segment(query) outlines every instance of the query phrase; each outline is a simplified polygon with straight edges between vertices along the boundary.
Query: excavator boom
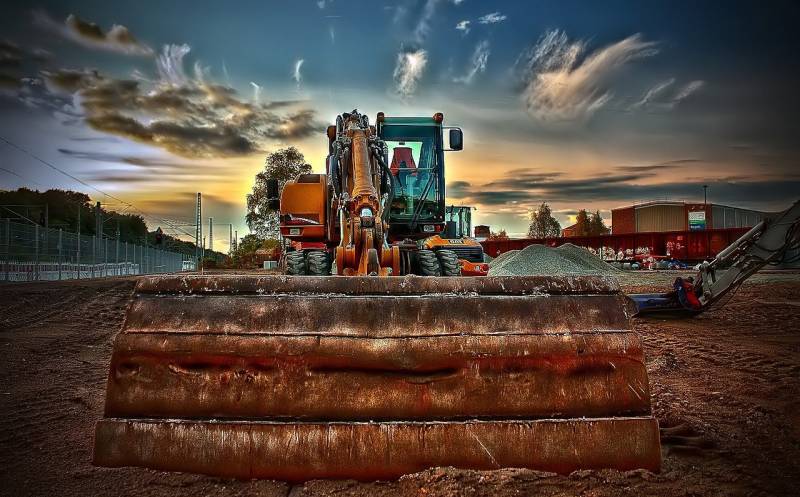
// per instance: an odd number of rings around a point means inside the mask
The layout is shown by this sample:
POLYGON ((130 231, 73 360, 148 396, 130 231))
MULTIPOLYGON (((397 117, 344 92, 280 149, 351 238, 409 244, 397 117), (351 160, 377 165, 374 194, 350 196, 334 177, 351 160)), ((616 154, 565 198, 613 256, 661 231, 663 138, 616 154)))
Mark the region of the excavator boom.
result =
POLYGON ((729 293, 737 288, 747 279, 765 266, 782 262, 790 255, 797 258, 800 248, 800 200, 788 209, 774 216, 766 218, 717 255, 713 261, 701 264, 693 286, 698 305, 692 306, 687 302, 684 287, 677 280, 673 292, 650 294, 633 294, 629 296, 637 306, 637 314, 642 315, 655 313, 682 316, 695 315, 707 310, 729 293))

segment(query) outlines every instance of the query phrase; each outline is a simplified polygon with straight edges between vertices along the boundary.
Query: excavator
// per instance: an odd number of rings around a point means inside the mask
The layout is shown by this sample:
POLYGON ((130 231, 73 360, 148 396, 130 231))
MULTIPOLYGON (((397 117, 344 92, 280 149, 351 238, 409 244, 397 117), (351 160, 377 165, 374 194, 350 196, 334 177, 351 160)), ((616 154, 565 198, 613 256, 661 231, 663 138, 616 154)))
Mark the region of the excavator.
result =
POLYGON ((288 275, 329 275, 334 265, 338 275, 387 275, 458 276, 462 272, 455 241, 452 247, 438 236, 446 227, 444 152, 461 150, 463 143, 462 131, 456 127, 443 127, 443 114, 437 113, 431 118, 388 117, 379 112, 375 126, 370 125, 366 116, 353 112, 339 115, 335 125, 328 126, 329 154, 326 160, 326 174, 304 174, 283 186, 279 199, 277 181, 271 180, 268 189, 272 209, 280 211, 280 232, 287 244, 281 266, 288 275), (449 131, 449 149, 444 146, 444 130, 449 131))
POLYGON ((764 267, 784 263, 793 263, 800 260, 800 200, 789 208, 773 216, 768 216, 721 252, 712 261, 699 264, 697 275, 684 278, 676 278, 671 291, 662 293, 636 294, 629 295, 636 307, 636 316, 656 315, 678 317, 691 317, 706 311, 740 287, 744 281, 764 267))
POLYGON ((265 478, 296 482, 320 478, 381 480, 440 466, 482 470, 513 467, 562 473, 598 468, 660 470, 661 458, 659 428, 653 413, 642 345, 630 322, 635 309, 612 276, 430 276, 442 258, 416 243, 445 229, 443 152, 462 148, 461 129, 444 127, 442 113, 431 118, 378 116, 374 127, 365 116, 355 111, 340 115, 327 132, 330 148, 325 175, 305 175, 287 184, 279 198, 282 233, 294 243, 286 275, 210 274, 144 276, 139 279, 121 331, 115 337, 107 381, 104 417, 96 424, 93 463, 108 467, 134 466, 245 479, 265 478))

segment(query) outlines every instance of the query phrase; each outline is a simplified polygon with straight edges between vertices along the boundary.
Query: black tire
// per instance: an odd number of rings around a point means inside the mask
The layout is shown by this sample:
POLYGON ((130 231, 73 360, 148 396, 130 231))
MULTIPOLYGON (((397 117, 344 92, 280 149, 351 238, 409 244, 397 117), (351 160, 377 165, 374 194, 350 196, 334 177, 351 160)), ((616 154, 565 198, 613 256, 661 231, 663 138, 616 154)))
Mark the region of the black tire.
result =
POLYGON ((322 251, 312 251, 307 253, 306 259, 307 271, 309 275, 318 276, 327 276, 331 274, 331 262, 328 254, 322 251))
POLYGON ((286 254, 286 275, 307 275, 307 270, 306 261, 304 253, 301 251, 294 251, 286 254))
POLYGON ((442 276, 461 276, 461 266, 456 253, 450 250, 443 249, 436 252, 440 265, 442 276))
POLYGON ((439 261, 434 252, 429 250, 419 250, 417 253, 417 264, 418 274, 422 276, 441 276, 441 269, 439 261))

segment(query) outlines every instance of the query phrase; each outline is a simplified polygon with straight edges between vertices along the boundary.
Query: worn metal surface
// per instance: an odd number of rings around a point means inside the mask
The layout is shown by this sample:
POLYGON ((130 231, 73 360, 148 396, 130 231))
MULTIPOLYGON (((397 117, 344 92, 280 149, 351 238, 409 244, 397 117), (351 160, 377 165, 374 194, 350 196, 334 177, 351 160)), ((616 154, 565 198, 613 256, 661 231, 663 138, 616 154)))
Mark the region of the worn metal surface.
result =
POLYGON ((409 275, 389 278, 361 277, 336 278, 307 276, 244 275, 170 275, 166 276, 150 276, 140 278, 135 289, 138 294, 305 294, 395 295, 464 294, 497 295, 560 294, 615 294, 621 292, 616 278, 608 276, 530 276, 504 277, 446 277, 434 278, 409 275))
POLYGON ((524 467, 565 474, 575 470, 609 468, 624 470, 640 468, 656 471, 661 467, 658 426, 653 418, 635 418, 424 423, 401 422, 376 423, 170 422, 108 419, 97 424, 94 463, 106 466, 142 466, 171 471, 184 471, 240 478, 268 478, 291 481, 302 481, 318 478, 390 479, 434 466, 450 466, 469 469, 495 469, 505 467, 524 467))
POLYGON ((377 339, 301 336, 229 336, 122 333, 117 340, 111 366, 105 415, 119 417, 181 417, 190 413, 194 417, 226 418, 365 419, 416 419, 602 416, 649 412, 649 392, 639 339, 631 333, 544 335, 449 336, 377 339))
POLYGON ((628 329, 627 299, 621 295, 544 295, 534 296, 462 295, 396 296, 309 295, 232 296, 218 295, 209 297, 191 296, 141 296, 135 299, 128 312, 124 332, 163 332, 221 334, 301 334, 355 336, 367 338, 440 335, 447 334, 539 334, 628 329))
POLYGON ((562 471, 587 467, 658 468, 657 424, 650 414, 649 392, 641 343, 630 327, 631 310, 614 280, 602 277, 424 278, 261 277, 235 276, 142 278, 114 348, 109 373, 105 411, 108 420, 98 424, 95 461, 104 465, 138 465, 241 477, 253 476, 297 480, 319 477, 387 478, 435 465, 487 468, 485 447, 476 453, 475 441, 488 442, 498 465, 562 471))

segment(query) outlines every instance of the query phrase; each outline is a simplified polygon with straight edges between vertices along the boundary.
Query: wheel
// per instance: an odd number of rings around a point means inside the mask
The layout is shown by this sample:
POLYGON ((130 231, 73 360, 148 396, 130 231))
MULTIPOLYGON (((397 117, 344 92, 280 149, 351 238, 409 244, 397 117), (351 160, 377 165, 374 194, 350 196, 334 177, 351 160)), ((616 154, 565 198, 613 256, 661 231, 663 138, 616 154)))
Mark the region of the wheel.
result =
POLYGON ((312 251, 307 253, 306 259, 307 271, 309 275, 320 276, 327 276, 331 274, 331 263, 328 253, 321 251, 312 251))
POLYGON ((443 249, 436 252, 440 265, 442 276, 461 276, 461 268, 459 260, 456 253, 450 250, 443 249))
POLYGON ((294 251, 286 254, 286 275, 307 275, 306 261, 304 253, 301 251, 294 251))
POLYGON ((424 276, 441 276, 441 270, 438 258, 434 252, 429 250, 419 250, 417 253, 417 264, 418 274, 424 276))

